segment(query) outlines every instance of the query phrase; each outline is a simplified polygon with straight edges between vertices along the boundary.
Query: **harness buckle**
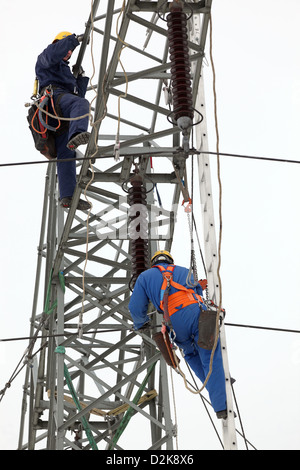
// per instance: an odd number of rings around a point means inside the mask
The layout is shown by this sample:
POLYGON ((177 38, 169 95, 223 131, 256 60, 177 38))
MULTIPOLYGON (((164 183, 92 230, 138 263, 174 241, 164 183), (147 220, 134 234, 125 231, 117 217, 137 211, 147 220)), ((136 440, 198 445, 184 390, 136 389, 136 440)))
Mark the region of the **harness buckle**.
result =
POLYGON ((167 271, 166 271, 162 273, 163 277, 166 281, 167 283, 167 287, 170 287, 170 283, 173 277, 172 273, 167 271))

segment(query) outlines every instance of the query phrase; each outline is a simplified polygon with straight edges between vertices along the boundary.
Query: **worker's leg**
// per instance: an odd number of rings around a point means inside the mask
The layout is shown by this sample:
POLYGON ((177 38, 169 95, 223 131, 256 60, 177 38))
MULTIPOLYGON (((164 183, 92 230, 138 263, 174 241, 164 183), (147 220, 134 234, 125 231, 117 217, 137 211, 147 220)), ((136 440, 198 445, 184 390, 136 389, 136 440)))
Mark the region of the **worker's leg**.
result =
POLYGON ((89 102, 84 98, 79 97, 79 96, 67 93, 61 97, 59 105, 61 109, 63 116, 67 118, 75 119, 69 123, 68 141, 76 134, 86 132, 88 127, 88 116, 79 120, 74 118, 78 118, 79 116, 83 116, 89 113, 89 102))
MULTIPOLYGON (((209 370, 211 351, 202 349, 197 345, 198 335, 198 326, 200 310, 198 306, 194 304, 179 311, 172 315, 171 319, 176 335, 175 341, 183 351, 186 360, 202 383, 205 381, 209 370)), ((221 353, 220 344, 218 344, 214 356, 212 373, 207 383, 206 387, 209 393, 210 399, 215 412, 225 410, 226 406, 225 378, 221 353)))
POLYGON ((172 323, 175 333, 175 342, 182 351, 183 351, 185 359, 199 379, 203 382, 205 378, 205 374, 199 353, 197 348, 196 348, 194 339, 198 329, 198 322, 200 309, 197 304, 190 307, 182 309, 174 314, 171 318, 172 323))
POLYGON ((60 198, 61 199, 68 197, 72 197, 76 184, 76 173, 75 152, 70 150, 66 146, 68 142, 68 131, 55 138, 57 154, 57 160, 66 159, 72 159, 72 161, 66 162, 57 162, 57 170, 59 186, 60 198))
POLYGON ((203 369, 202 363, 199 355, 198 352, 194 346, 193 346, 191 351, 185 354, 184 357, 186 361, 193 371, 195 373, 202 383, 204 383, 205 379, 205 373, 203 369))
MULTIPOLYGON (((222 358, 220 344, 220 340, 214 353, 212 367, 212 372, 208 381, 206 387, 209 393, 210 399, 215 412, 225 410, 226 408, 226 396, 225 381, 225 377, 222 358)), ((199 356, 200 357, 205 376, 207 377, 210 367, 210 363, 212 351, 203 349, 199 347, 196 342, 195 346, 197 347, 199 356)))

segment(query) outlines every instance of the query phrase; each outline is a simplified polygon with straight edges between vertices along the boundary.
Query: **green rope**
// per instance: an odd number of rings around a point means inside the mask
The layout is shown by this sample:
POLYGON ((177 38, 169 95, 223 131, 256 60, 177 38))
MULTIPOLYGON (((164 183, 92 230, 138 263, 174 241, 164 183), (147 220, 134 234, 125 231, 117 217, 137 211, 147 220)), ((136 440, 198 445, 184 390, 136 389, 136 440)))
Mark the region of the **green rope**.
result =
MULTIPOLYGON (((78 411, 83 411, 79 401, 75 390, 66 364, 64 364, 64 376, 70 392, 78 411)), ((81 419, 81 421, 87 437, 93 450, 98 450, 98 448, 88 423, 87 419, 83 416, 81 419)), ((45 307, 45 311, 48 315, 52 314, 53 310, 57 307, 57 299, 49 310, 50 292, 53 272, 52 270, 51 274, 48 287, 46 303, 45 307)), ((65 282, 63 273, 62 271, 58 273, 58 277, 61 289, 65 294, 65 282)), ((55 350, 56 353, 65 354, 65 346, 57 346, 55 350)))
MULTIPOLYGON (((75 390, 66 364, 64 364, 64 374, 66 381, 68 387, 78 411, 82 411, 82 408, 79 401, 75 390)), ((93 450, 99 450, 95 441, 87 420, 84 416, 82 416, 81 421, 87 437, 91 446, 93 450)), ((56 353, 60 353, 64 354, 66 349, 62 346, 58 346, 55 351, 56 353)))
POLYGON ((52 279, 53 275, 53 270, 52 268, 50 275, 48 285, 47 287, 47 291, 45 303, 44 310, 44 311, 47 315, 49 311, 50 298, 51 290, 52 279))
POLYGON ((58 275, 61 288, 63 292, 64 294, 65 292, 65 281, 63 272, 61 270, 58 275))
MULTIPOLYGON (((131 407, 129 407, 122 420, 110 444, 109 449, 110 450, 112 450, 121 436, 128 424, 135 410, 131 407)), ((151 366, 148 370, 148 372, 140 387, 132 401, 136 405, 141 397, 145 387, 151 374, 155 368, 156 362, 151 365, 151 366)))

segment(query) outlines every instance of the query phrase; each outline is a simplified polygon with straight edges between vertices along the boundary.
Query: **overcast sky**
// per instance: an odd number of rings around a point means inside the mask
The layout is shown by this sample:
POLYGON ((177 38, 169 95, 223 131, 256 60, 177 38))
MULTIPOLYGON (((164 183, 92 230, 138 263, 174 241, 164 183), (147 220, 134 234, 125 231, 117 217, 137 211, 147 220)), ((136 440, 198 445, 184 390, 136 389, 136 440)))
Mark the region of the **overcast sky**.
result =
MULTIPOLYGON (((213 0, 213 49, 217 80, 218 112, 221 152, 300 161, 299 148, 300 63, 299 50, 299 0, 253 0, 213 0)), ((300 164, 222 157, 221 164, 223 195, 223 233, 221 274, 223 287, 223 303, 227 312, 226 321, 230 323, 300 330, 299 284, 300 234, 299 200, 300 192, 300 164)), ((300 414, 300 339, 299 334, 232 327, 227 326, 226 332, 231 374, 236 379, 235 390, 247 438, 259 449, 300 449, 300 434, 299 424, 300 414)), ((53 0, 47 7, 36 0, 20 1, 1 0, 1 54, 2 72, 0 80, 1 120, 1 163, 40 160, 27 127, 25 102, 31 100, 36 57, 61 29, 82 33, 90 8, 90 0, 53 0)), ((1 234, 1 338, 25 336, 29 333, 29 319, 31 313, 44 188, 46 165, 1 168, 1 199, 3 219, 1 234)), ((180 377, 175 377, 179 449, 220 449, 219 445, 198 398, 186 391, 180 377)), ((0 449, 15 449, 17 445, 24 373, 8 391, 0 404, 0 449)), ((0 390, 4 387, 27 346, 24 342, 0 343, 0 390)), ((215 151, 211 67, 207 50, 208 65, 204 68, 209 127, 210 150, 215 151)), ((181 251, 180 232, 175 236, 173 256, 178 264, 189 263, 189 256, 181 251)), ((217 178, 213 172, 214 196, 218 197, 217 178)), ((87 53, 84 65, 87 71, 92 70, 87 53)))

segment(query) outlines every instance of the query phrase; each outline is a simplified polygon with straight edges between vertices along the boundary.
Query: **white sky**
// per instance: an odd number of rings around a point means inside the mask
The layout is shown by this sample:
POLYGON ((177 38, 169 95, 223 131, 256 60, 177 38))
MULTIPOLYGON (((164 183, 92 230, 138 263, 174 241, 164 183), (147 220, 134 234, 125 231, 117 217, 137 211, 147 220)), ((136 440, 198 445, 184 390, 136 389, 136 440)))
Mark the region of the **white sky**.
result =
MULTIPOLYGON (((298 140, 300 93, 299 21, 300 5, 298 0, 253 0, 213 0, 213 49, 217 78, 218 111, 221 152, 300 160, 298 140)), ((300 165, 223 157, 221 161, 223 192, 223 226, 222 265, 223 303, 227 312, 226 322, 300 330, 300 310, 298 298, 300 281, 299 267, 300 253, 299 181, 300 165)), ((300 449, 300 420, 299 394, 300 338, 297 334, 228 327, 226 332, 231 374, 236 379, 235 390, 247 438, 259 449, 300 449)), ((0 83, 1 117, 1 163, 40 160, 27 127, 25 102, 31 100, 36 57, 60 30, 69 30, 78 34, 82 32, 90 11, 90 0, 53 0, 48 7, 35 0, 21 1, 1 0, 1 41, 0 49, 2 68, 0 83)), ((1 196, 3 220, 1 235, 1 339, 28 335, 33 294, 45 177, 46 165, 1 168, 1 196)), ((219 445, 198 399, 185 390, 181 379, 175 376, 179 449, 220 449, 219 445)), ((13 383, 0 404, 0 449, 15 449, 17 445, 24 374, 13 383)), ((0 390, 4 387, 25 349, 26 342, 0 343, 0 390)), ((211 69, 207 66, 206 81, 210 150, 215 151, 214 126, 212 112, 211 69)), ((179 243, 173 252, 177 263, 187 263, 189 258, 181 251, 179 243)), ((217 192, 216 175, 213 174, 216 200, 217 192)), ((91 65, 85 62, 86 71, 91 65)))

